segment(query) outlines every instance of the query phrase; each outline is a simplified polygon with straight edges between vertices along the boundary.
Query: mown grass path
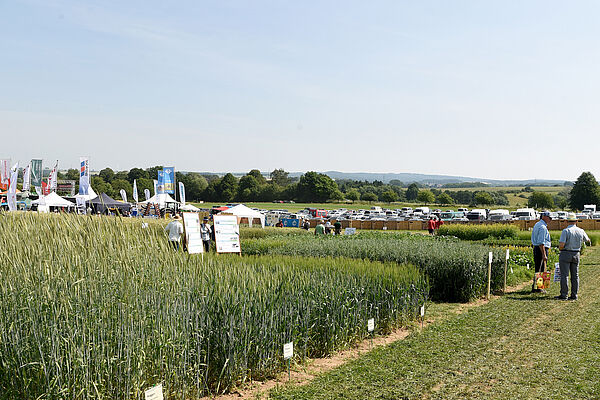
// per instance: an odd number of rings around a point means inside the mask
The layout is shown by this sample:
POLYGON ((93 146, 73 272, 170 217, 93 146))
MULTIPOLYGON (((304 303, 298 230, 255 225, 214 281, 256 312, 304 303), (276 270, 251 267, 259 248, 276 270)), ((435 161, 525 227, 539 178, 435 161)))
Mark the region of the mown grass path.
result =
POLYGON ((587 250, 580 267, 580 299, 576 301, 560 301, 552 299, 559 292, 559 283, 554 283, 546 295, 530 294, 530 287, 507 295, 479 307, 474 307, 461 314, 446 318, 414 333, 406 339, 375 350, 356 360, 327 373, 305 386, 275 389, 269 396, 276 399, 569 399, 600 399, 600 247, 587 250))

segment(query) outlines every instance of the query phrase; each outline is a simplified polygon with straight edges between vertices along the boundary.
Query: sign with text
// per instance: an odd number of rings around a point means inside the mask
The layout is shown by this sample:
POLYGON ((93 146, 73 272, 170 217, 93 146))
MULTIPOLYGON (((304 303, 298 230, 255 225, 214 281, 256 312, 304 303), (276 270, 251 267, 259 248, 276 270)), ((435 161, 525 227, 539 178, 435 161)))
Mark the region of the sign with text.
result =
POLYGON ((286 227, 296 227, 296 228, 300 227, 300 220, 298 219, 294 219, 284 218, 286 219, 282 219, 283 226, 286 227))
POLYGON ((277 215, 271 214, 267 214, 265 217, 265 226, 275 226, 279 221, 279 216, 277 215))
POLYGON ((217 253, 241 253, 241 248, 239 234, 239 227, 237 217, 233 215, 215 215, 213 218, 214 223, 215 241, 217 253))
POLYGON ((293 342, 288 342, 290 343, 285 343, 283 347, 284 357, 284 359, 289 359, 293 357, 293 342))
POLYGON ((145 400, 164 400, 163 395, 162 384, 158 385, 145 391, 145 400))
POLYGON ((344 233, 344 235, 352 235, 356 234, 356 228, 345 228, 344 233))
POLYGON ((374 330, 374 318, 372 318, 368 320, 368 332, 373 332, 374 330))
POLYGON ((200 218, 198 213, 188 212, 184 212, 183 215, 184 229, 185 237, 187 241, 187 250, 189 254, 194 254, 203 253, 204 249, 200 231, 200 218))

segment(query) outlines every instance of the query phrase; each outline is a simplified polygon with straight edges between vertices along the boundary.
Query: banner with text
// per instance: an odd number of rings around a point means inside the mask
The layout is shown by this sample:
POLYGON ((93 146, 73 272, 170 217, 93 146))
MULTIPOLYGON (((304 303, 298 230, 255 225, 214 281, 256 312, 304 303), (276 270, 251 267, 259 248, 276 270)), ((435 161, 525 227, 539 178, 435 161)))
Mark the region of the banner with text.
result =
POLYGON ((237 217, 233 215, 215 215, 213 218, 215 235, 216 249, 217 253, 241 253, 240 239, 239 234, 239 227, 237 217))
POLYGON ((86 157, 80 157, 80 170, 79 193, 81 195, 89 195, 89 159, 86 157))
POLYGON ((35 187, 41 187, 42 185, 42 160, 40 159, 32 159, 31 162, 31 185, 35 187))

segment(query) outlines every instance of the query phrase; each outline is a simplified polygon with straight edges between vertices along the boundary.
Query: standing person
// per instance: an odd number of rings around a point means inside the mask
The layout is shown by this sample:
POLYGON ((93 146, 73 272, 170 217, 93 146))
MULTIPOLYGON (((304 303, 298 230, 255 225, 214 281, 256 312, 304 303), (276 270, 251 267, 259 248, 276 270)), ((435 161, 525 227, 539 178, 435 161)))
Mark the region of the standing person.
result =
POLYGON ((175 215, 174 220, 169 223, 165 228, 168 233, 169 241, 175 250, 179 250, 180 238, 184 231, 182 223, 180 222, 181 218, 179 215, 175 215))
POLYGON ((436 223, 433 216, 430 216, 428 221, 427 222, 427 227, 430 235, 434 235, 435 227, 436 227, 436 223))
POLYGON ((315 234, 316 236, 321 235, 325 235, 325 227, 323 223, 323 220, 320 220, 318 224, 316 225, 315 230, 315 234))
POLYGON ((212 232, 212 227, 208 224, 209 220, 208 217, 204 217, 203 220, 202 224, 200 226, 200 232, 205 252, 209 253, 210 249, 211 240, 212 232))
POLYGON ((308 231, 310 228, 310 223, 308 219, 305 219, 303 223, 303 229, 304 229, 308 231))
MULTIPOLYGON (((534 261, 534 272, 543 272, 547 262, 549 249, 551 248, 551 237, 547 225, 552 219, 548 211, 543 211, 540 215, 540 220, 534 226, 532 231, 531 240, 533 249, 534 261)), ((534 276, 534 282, 532 286, 532 292, 543 292, 543 289, 535 289, 535 274, 534 276)))
POLYGON ((330 221, 328 220, 325 224, 325 234, 328 235, 331 233, 333 227, 330 221))
POLYGON ((342 225, 340 221, 336 220, 337 221, 333 224, 334 228, 334 234, 337 235, 341 235, 342 225))
POLYGON ((569 224, 561 233, 559 241, 559 248, 560 252, 559 259, 561 286, 560 295, 554 298, 561 300, 566 300, 568 292, 568 276, 571 275, 571 294, 568 300, 577 300, 579 283, 578 268, 580 257, 581 246, 583 242, 591 246, 591 242, 585 231, 576 225, 577 219, 575 213, 569 213, 567 220, 569 224))
POLYGON ((435 230, 437 234, 439 230, 439 229, 444 223, 444 221, 439 217, 437 217, 436 225, 435 226, 435 230))

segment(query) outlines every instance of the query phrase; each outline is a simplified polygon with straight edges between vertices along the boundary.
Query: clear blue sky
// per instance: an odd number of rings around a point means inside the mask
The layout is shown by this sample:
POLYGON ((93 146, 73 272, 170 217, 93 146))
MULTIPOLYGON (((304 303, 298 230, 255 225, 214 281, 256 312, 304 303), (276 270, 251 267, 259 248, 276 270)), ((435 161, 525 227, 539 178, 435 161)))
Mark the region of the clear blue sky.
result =
POLYGON ((600 2, 592 1, 213 1, 114 1, 0 0, 0 157, 24 162, 42 156, 45 166, 59 158, 61 168, 76 167, 80 155, 90 155, 92 170, 109 166, 116 170, 165 164, 180 170, 209 171, 247 171, 251 169, 301 171, 417 172, 503 179, 537 178, 573 180, 586 169, 600 177, 598 162, 600 70, 600 2))

